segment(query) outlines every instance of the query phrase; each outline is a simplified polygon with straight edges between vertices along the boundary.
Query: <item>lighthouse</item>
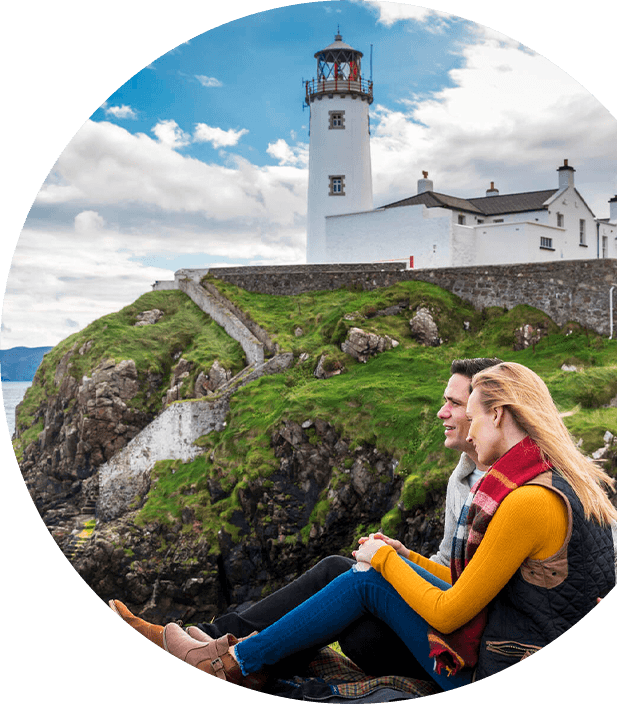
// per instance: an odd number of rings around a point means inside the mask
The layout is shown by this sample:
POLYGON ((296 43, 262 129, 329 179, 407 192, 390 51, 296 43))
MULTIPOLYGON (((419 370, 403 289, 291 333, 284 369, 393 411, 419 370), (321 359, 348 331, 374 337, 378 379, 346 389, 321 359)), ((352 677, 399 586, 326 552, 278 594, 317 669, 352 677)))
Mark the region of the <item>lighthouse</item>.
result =
POLYGON ((370 148, 369 107, 373 100, 373 82, 363 77, 361 66, 362 53, 343 42, 341 34, 336 34, 334 42, 314 55, 317 60, 317 77, 305 82, 305 101, 310 109, 309 148, 309 177, 307 211, 307 263, 322 263, 336 260, 336 255, 327 251, 325 218, 329 216, 371 210, 373 205, 370 148))

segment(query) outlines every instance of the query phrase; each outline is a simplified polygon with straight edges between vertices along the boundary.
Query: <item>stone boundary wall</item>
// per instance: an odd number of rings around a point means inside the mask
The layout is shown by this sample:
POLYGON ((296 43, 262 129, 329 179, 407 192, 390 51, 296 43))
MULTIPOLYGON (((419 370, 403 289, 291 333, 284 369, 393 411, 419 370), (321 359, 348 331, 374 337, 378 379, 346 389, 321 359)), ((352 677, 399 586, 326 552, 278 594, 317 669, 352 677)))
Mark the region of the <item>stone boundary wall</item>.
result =
POLYGON ((239 342, 246 355, 247 365, 263 363, 265 358, 264 351, 264 346, 238 318, 207 291, 193 280, 189 279, 183 279, 178 282, 178 288, 185 293, 205 312, 226 331, 228 335, 239 342))
MULTIPOLYGON (((617 285, 617 259, 596 259, 522 264, 408 270, 403 263, 336 265, 300 265, 296 266, 215 268, 208 271, 211 277, 219 278, 254 292, 283 295, 294 295, 315 290, 333 290, 344 286, 359 287, 368 290, 391 285, 399 281, 418 280, 429 282, 454 293, 479 309, 489 306, 513 307, 524 302, 545 312, 559 325, 573 321, 607 336, 610 330, 609 311, 609 292, 612 285, 617 285)), ((614 336, 617 335, 617 288, 613 293, 614 336)))

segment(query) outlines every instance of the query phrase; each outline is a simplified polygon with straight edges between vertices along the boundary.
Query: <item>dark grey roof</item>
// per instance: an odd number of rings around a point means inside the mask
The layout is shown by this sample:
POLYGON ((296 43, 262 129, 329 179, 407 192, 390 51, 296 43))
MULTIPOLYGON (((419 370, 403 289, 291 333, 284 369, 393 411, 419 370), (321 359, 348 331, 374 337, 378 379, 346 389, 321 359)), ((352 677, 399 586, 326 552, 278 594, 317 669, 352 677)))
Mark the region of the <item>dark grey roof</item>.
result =
POLYGON ((545 202, 555 194, 558 189, 550 189, 541 191, 514 194, 487 196, 486 197, 465 199, 429 191, 383 206, 385 208, 408 206, 423 204, 429 207, 441 207, 488 216, 545 209, 545 202))
POLYGON ((544 203, 548 200, 556 193, 558 189, 551 189, 547 190, 515 194, 498 195, 479 198, 467 199, 482 211, 486 215, 492 215, 539 210, 545 208, 544 203))

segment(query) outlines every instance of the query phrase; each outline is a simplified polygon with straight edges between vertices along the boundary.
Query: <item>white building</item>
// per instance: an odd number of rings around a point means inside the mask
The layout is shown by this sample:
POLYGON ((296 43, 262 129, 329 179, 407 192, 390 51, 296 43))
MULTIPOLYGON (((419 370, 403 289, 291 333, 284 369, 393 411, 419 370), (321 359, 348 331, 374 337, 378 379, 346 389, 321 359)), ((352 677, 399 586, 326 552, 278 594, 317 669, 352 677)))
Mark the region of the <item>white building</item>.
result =
POLYGON ((326 217, 325 262, 367 262, 398 259, 410 261, 410 266, 422 268, 553 261, 559 259, 617 258, 617 196, 610 201, 610 216, 608 220, 597 220, 574 184, 574 170, 566 161, 558 169, 557 188, 531 192, 501 195, 492 182, 484 197, 464 199, 435 192, 426 172, 418 182, 418 194, 374 210, 326 217))
POLYGON ((333 44, 316 53, 318 77, 306 83, 306 102, 310 108, 309 175, 307 219, 307 263, 357 263, 405 259, 411 267, 422 268, 553 261, 563 259, 617 258, 617 195, 610 202, 610 218, 601 220, 596 218, 574 185, 574 170, 567 160, 559 167, 556 188, 539 191, 501 195, 492 182, 484 197, 465 199, 436 192, 426 171, 418 182, 418 194, 373 210, 369 122, 369 107, 373 99, 373 84, 361 76, 361 53, 343 42, 338 33, 333 44))

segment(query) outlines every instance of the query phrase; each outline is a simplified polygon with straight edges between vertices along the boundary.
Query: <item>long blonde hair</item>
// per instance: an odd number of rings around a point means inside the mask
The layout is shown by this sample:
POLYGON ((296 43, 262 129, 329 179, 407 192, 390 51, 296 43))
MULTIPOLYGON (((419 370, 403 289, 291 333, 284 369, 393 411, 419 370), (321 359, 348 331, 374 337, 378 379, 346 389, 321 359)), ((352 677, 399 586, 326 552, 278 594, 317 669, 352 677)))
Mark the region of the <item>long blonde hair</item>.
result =
POLYGON ((507 407, 518 424, 537 444, 543 456, 570 485, 581 501, 587 519, 592 518, 604 525, 617 518, 617 510, 611 503, 605 490, 608 486, 614 491, 615 481, 597 464, 580 452, 563 422, 547 387, 537 374, 521 364, 506 362, 491 367, 475 374, 472 380, 472 387, 480 391, 480 401, 487 410, 502 406, 507 407))

